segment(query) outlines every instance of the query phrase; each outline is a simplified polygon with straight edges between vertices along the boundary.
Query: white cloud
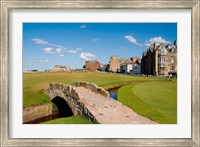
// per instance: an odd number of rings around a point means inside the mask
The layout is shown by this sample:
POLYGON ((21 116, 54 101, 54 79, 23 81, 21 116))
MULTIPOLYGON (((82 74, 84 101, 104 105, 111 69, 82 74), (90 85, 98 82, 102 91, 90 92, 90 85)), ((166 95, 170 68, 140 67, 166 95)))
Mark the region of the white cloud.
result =
POLYGON ((148 46, 149 46, 154 43, 161 44, 162 43, 166 44, 170 44, 172 42, 168 41, 160 36, 156 37, 150 39, 145 42, 145 45, 148 46))
POLYGON ((96 58, 97 57, 93 54, 91 53, 87 53, 83 52, 79 55, 79 59, 80 58, 84 60, 95 60, 96 58))
POLYGON ((93 40, 92 38, 92 42, 97 42, 98 40, 98 38, 94 38, 93 40))
POLYGON ((128 40, 130 42, 139 46, 144 46, 142 44, 138 43, 136 39, 131 35, 127 35, 123 37, 128 40))
POLYGON ((76 48, 77 51, 81 51, 83 49, 81 48, 76 48))
POLYGON ((62 46, 60 45, 48 43, 49 46, 58 47, 58 48, 62 48, 62 46))
POLYGON ((150 41, 146 41, 145 43, 145 47, 146 46, 148 47, 152 44, 148 42, 150 41))
POLYGON ((58 54, 62 52, 62 49, 60 48, 56 48, 56 51, 58 54))
POLYGON ((55 52, 54 53, 53 48, 49 47, 45 48, 44 47, 43 51, 48 54, 54 54, 55 52))
POLYGON ((76 54, 77 52, 77 50, 68 50, 67 52, 72 54, 76 54))
POLYGON ((88 27, 84 24, 83 24, 79 27, 82 29, 86 28, 88 27))
POLYGON ((42 45, 47 45, 52 47, 63 48, 63 46, 55 44, 53 44, 38 38, 32 38, 34 39, 30 39, 37 44, 42 45))
POLYGON ((61 57, 65 56, 63 55, 65 54, 60 54, 61 57))
POLYGON ((34 39, 30 39, 37 44, 42 44, 40 45, 44 44, 48 44, 48 42, 38 38, 32 38, 34 39))
POLYGON ((45 62, 49 62, 48 58, 47 60, 46 58, 45 62))

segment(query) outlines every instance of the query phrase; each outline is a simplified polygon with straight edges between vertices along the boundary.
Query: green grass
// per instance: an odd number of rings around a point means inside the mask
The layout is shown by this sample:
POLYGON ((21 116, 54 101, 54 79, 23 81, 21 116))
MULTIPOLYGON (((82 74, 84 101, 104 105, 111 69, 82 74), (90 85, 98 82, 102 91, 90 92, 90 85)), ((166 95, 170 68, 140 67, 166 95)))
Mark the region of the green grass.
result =
POLYGON ((156 122, 164 124, 173 124, 177 123, 177 84, 176 80, 168 81, 170 80, 165 80, 161 81, 156 81, 140 82, 136 82, 132 84, 121 87, 118 92, 118 100, 122 102, 125 105, 129 107, 137 113, 141 115, 145 116, 156 122))
POLYGON ((92 124, 94 123, 90 121, 86 119, 85 119, 79 115, 77 115, 75 116, 69 117, 56 119, 49 121, 47 121, 41 124, 92 124))
MULTIPOLYGON (((108 89, 113 87, 117 87, 122 85, 129 84, 135 81, 151 81, 151 79, 149 78, 133 76, 118 74, 112 74, 107 73, 97 72, 93 71, 95 72, 72 72, 71 74, 63 72, 49 72, 29 73, 23 73, 23 106, 32 105, 42 104, 43 103, 50 102, 48 97, 46 95, 42 94, 41 90, 45 88, 48 88, 49 83, 54 82, 58 82, 66 84, 70 84, 74 82, 81 81, 85 81, 94 83, 103 88, 108 89)), ((163 80, 161 79, 153 79, 156 80, 163 80)))
MULTIPOLYGON (((54 82, 58 82, 66 84, 70 84, 74 82, 81 81, 85 81, 94 83, 101 87, 107 89, 124 85, 127 85, 120 88, 118 92, 118 100, 132 109, 137 113, 141 115, 145 116, 159 123, 170 124, 176 123, 177 113, 177 86, 177 82, 175 78, 171 81, 161 78, 152 78, 126 75, 122 74, 105 73, 93 71, 94 72, 86 72, 72 72, 71 74, 63 72, 50 72, 28 73, 23 73, 23 106, 43 104, 44 103, 50 103, 50 99, 44 94, 41 89, 48 88, 49 83, 54 82)), ((55 120, 51 123, 70 123, 72 120, 72 123, 79 123, 84 124, 84 120, 74 117, 66 118, 55 120)), ((56 109, 55 105, 52 109, 56 109)))
POLYGON ((37 90, 39 91, 34 91, 24 92, 24 93, 23 97, 24 95, 23 104, 24 107, 28 105, 38 105, 46 103, 49 103, 50 101, 47 95, 46 95, 41 91, 43 90, 37 90))

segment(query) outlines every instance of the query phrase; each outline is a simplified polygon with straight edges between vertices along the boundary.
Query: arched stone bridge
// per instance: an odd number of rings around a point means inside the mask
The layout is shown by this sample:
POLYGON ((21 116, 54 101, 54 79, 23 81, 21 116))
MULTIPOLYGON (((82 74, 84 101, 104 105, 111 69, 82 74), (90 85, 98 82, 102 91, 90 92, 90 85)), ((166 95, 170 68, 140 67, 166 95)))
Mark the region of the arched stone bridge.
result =
POLYGON ((156 123, 154 122, 149 119, 142 116, 138 115, 129 108, 118 101, 114 100, 111 98, 109 98, 109 92, 100 87, 92 83, 84 82, 76 82, 71 85, 67 85, 60 83, 50 83, 48 89, 43 89, 44 93, 48 95, 51 101, 53 101, 56 97, 60 97, 64 99, 67 103, 71 110, 74 115, 78 114, 96 123, 105 124, 152 124, 156 123))

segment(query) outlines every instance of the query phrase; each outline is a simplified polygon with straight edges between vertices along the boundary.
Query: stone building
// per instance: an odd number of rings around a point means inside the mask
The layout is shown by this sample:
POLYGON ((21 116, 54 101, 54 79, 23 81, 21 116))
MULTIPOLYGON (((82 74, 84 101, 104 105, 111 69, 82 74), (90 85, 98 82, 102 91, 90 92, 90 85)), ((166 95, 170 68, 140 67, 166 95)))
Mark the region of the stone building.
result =
POLYGON ((119 59, 118 56, 115 55, 111 57, 109 63, 109 70, 112 72, 120 72, 120 66, 123 64, 129 64, 127 63, 134 64, 137 60, 140 64, 141 63, 141 59, 139 57, 129 58, 123 58, 119 59))
POLYGON ((55 65, 53 69, 51 70, 54 72, 66 72, 70 71, 70 67, 59 65, 55 65))
POLYGON ((162 75, 167 76, 170 74, 172 74, 176 76, 177 72, 177 43, 175 40, 173 46, 169 45, 164 45, 163 43, 159 45, 156 45, 156 43, 152 44, 147 51, 142 53, 141 67, 142 73, 148 75, 155 75, 157 76, 162 75))
POLYGON ((85 61, 85 69, 86 71, 90 70, 88 71, 95 70, 99 70, 100 68, 100 63, 97 61, 85 61))
POLYGON ((115 72, 119 71, 120 67, 121 64, 119 58, 118 60, 118 56, 113 56, 110 58, 109 67, 109 71, 115 72))

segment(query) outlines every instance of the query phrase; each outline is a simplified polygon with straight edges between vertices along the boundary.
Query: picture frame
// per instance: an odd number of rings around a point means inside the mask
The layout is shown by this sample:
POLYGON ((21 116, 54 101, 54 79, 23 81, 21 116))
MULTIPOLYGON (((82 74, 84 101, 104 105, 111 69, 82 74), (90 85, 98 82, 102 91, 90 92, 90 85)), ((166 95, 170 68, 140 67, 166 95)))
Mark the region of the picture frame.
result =
POLYGON ((200 122, 199 111, 199 97, 200 81, 199 77, 200 71, 199 65, 200 61, 200 47, 199 43, 200 37, 200 9, 200 1, 198 0, 172 1, 168 0, 156 1, 143 1, 145 0, 137 1, 125 1, 121 0, 115 1, 116 0, 106 1, 83 0, 77 1, 61 1, 57 0, 51 1, 17 1, 2 0, 1 3, 1 48, 0 52, 1 58, 0 57, 1 85, 1 92, 0 90, 1 98, 1 108, 0 112, 1 118, 1 146, 200 146, 199 126, 200 122), (191 105, 192 107, 192 137, 189 139, 171 139, 169 138, 165 139, 141 138, 135 139, 122 138, 124 139, 106 138, 102 139, 98 138, 94 139, 60 139, 50 138, 46 139, 42 138, 40 139, 20 138, 9 138, 9 131, 13 128, 9 128, 9 85, 11 82, 9 79, 9 69, 11 65, 9 63, 9 13, 11 9, 31 9, 37 8, 42 9, 75 9, 79 8, 84 9, 105 9, 109 8, 116 9, 116 8, 123 9, 168 9, 166 8, 175 9, 191 9, 192 15, 192 21, 191 19, 192 27, 192 70, 192 83, 191 87, 192 89, 192 93, 191 97, 192 101, 191 105))

